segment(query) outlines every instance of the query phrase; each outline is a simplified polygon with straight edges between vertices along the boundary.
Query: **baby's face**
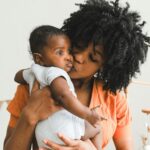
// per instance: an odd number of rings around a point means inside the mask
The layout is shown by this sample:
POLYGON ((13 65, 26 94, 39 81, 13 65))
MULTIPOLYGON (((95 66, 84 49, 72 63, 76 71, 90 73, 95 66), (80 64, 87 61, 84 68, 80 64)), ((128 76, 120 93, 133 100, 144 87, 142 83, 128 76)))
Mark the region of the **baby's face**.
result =
POLYGON ((64 35, 54 35, 56 36, 49 37, 47 41, 47 46, 43 48, 42 56, 43 58, 43 62, 45 66, 53 66, 58 67, 68 72, 70 71, 72 67, 72 62, 73 60, 72 55, 71 57, 69 50, 70 52, 70 41, 68 37, 64 35))

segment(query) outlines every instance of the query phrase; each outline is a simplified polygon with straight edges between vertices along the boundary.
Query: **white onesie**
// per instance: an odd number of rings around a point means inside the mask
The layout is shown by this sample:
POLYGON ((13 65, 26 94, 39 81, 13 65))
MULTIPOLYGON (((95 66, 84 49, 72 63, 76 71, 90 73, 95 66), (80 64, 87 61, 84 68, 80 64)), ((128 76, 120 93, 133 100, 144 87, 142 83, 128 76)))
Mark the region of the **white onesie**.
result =
MULTIPOLYGON (((81 139, 81 136, 84 136, 85 130, 85 125, 84 120, 74 115, 68 111, 64 109, 55 113, 46 119, 42 121, 39 122, 36 127, 35 130, 36 139, 39 147, 43 147, 44 146, 46 147, 44 143, 43 142, 44 139, 49 139, 59 144, 65 144, 57 137, 57 133, 61 133, 72 139, 81 139)), ((36 78, 39 82, 42 89, 43 87, 51 84, 53 80, 57 78, 57 77, 61 77, 61 76, 65 78, 68 84, 70 91, 74 94, 72 95, 76 96, 75 92, 74 87, 69 76, 64 70, 57 67, 45 67, 35 64, 33 64, 30 69, 24 71, 23 74, 24 79, 29 85, 30 93, 35 79, 36 78)))

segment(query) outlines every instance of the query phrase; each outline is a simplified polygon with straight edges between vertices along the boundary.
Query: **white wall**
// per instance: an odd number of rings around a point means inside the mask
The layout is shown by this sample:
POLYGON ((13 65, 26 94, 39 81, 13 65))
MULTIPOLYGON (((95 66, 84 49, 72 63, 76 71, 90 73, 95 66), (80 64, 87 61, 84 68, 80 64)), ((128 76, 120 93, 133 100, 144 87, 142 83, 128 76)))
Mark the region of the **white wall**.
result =
POLYGON ((48 24, 53 25, 59 27, 61 27, 64 19, 68 17, 69 17, 70 13, 76 9, 77 9, 77 6, 73 6, 75 2, 81 2, 84 0, 62 0, 64 1, 56 0, 15 0, 14 1, 8 0, 0 0, 0 16, 1 20, 0 35, 0 50, 1 54, 0 57, 1 73, 2 73, 0 81, 1 82, 0 89, 0 99, 9 99, 13 96, 15 87, 16 87, 16 83, 13 81, 14 75, 18 69, 28 67, 31 63, 31 58, 28 52, 28 40, 30 32, 37 26, 44 24, 48 24))
MULTIPOLYGON (((14 75, 20 68, 25 68, 30 66, 32 60, 28 52, 28 38, 31 31, 34 27, 44 24, 48 24, 56 26, 61 27, 64 19, 68 17, 71 12, 75 11, 78 7, 73 5, 76 3, 85 1, 83 0, 12 0, 14 1, 8 0, 0 0, 0 23, 1 21, 0 28, 0 66, 1 70, 0 83, 0 100, 9 99, 13 97, 15 90, 17 84, 13 81, 14 75)), ((145 107, 150 107, 150 87, 135 84, 131 84, 129 88, 129 99, 128 99, 133 115, 133 130, 135 141, 135 149, 138 149, 140 146, 140 135, 144 132, 143 127, 145 116, 141 113, 141 109, 145 107)), ((144 19, 147 23, 145 30, 150 33, 150 16, 149 18, 150 10, 149 8, 150 4, 149 0, 127 0, 131 4, 131 8, 140 12, 144 19)), ((147 61, 142 67, 142 72, 140 76, 138 76, 138 80, 142 80, 145 81, 150 82, 150 53, 149 53, 147 61)), ((3 117, 0 118, 0 124, 7 124, 8 117, 8 113, 1 111, 3 117)), ((4 130, 2 135, 0 134, 0 150, 2 149, 2 143, 5 132, 4 130)), ((112 145, 109 145, 107 149, 113 150, 112 145)), ((0 133, 2 129, 5 129, 4 125, 0 127, 0 133)), ((123 3, 125 0, 122 0, 123 3)))

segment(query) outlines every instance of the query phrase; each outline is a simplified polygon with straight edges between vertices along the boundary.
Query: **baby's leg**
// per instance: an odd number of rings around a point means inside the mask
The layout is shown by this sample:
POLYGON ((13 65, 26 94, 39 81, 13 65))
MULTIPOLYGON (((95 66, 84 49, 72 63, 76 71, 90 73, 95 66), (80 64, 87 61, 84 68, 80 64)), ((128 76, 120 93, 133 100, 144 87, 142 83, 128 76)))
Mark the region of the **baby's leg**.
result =
POLYGON ((97 150, 101 150, 101 128, 100 124, 97 124, 95 128, 89 123, 90 122, 85 121, 85 133, 83 137, 80 139, 84 140, 91 139, 93 143, 97 149, 97 150))

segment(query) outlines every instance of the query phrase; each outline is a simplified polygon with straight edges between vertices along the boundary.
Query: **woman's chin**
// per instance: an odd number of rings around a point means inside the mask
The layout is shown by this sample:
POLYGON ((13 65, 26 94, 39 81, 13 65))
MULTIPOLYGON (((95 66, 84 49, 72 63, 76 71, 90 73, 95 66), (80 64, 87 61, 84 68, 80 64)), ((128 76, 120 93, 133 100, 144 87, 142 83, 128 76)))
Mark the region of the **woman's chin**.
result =
POLYGON ((68 72, 68 73, 71 79, 80 79, 81 78, 78 73, 74 71, 72 71, 68 72))

